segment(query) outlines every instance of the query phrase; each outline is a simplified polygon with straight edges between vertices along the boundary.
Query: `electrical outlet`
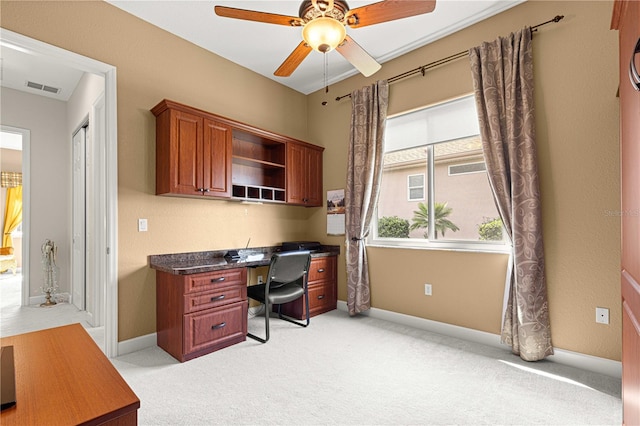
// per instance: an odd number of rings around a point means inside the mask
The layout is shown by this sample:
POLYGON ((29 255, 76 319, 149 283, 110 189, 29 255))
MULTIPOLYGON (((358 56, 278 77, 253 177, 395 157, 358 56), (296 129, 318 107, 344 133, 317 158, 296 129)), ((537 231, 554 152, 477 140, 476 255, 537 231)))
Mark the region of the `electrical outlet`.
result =
POLYGON ((264 276, 260 275, 257 278, 257 282, 258 284, 262 284, 263 282, 263 277, 264 276))
POLYGON ((596 307, 596 323, 605 324, 609 324, 609 309, 607 308, 596 307))
POLYGON ((432 285, 430 284, 424 284, 424 291, 425 295, 430 296, 432 295, 432 285))
POLYGON ((148 224, 147 219, 140 218, 142 219, 138 219, 138 231, 141 232, 146 232, 148 229, 148 224))

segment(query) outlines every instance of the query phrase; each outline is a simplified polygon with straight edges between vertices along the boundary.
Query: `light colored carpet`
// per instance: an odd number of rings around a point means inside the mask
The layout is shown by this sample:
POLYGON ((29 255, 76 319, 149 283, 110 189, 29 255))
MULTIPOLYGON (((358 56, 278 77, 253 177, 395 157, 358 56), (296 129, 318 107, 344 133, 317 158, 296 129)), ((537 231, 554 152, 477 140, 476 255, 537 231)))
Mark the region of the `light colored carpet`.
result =
MULTIPOLYGON (((509 350, 472 343, 363 316, 351 318, 343 311, 334 311, 312 318, 310 327, 305 329, 279 320, 272 320, 271 339, 266 345, 250 340, 181 364, 156 346, 113 359, 113 363, 141 400, 139 419, 140 425, 209 425, 213 424, 350 425, 617 425, 621 424, 620 380, 551 362, 527 363, 510 354, 509 350)), ((261 332, 264 317, 250 318, 250 331, 261 332)))

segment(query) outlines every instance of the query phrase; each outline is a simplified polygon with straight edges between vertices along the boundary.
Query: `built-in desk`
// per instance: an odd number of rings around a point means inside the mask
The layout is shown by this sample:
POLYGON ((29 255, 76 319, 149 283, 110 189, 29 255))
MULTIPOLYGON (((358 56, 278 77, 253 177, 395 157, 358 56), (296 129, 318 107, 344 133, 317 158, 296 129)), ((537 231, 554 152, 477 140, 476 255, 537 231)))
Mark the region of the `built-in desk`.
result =
MULTIPOLYGON (((157 345, 182 362, 246 340, 248 303, 246 294, 247 278, 247 268, 269 266, 273 253, 280 252, 280 247, 264 247, 239 250, 241 258, 233 260, 225 256, 229 250, 158 255, 149 256, 150 267, 156 270, 156 317, 157 345)), ((310 317, 337 308, 337 258, 340 246, 323 246, 311 254, 312 258, 308 284, 310 317)), ((302 298, 282 306, 283 313, 300 319, 305 316, 305 302, 302 298)))
POLYGON ((137 412, 141 402, 100 349, 80 324, 74 324, 13 336, 5 337, 0 339, 1 346, 13 346, 15 367, 16 405, 1 412, 0 422, 3 426, 18 425, 137 425, 137 412))

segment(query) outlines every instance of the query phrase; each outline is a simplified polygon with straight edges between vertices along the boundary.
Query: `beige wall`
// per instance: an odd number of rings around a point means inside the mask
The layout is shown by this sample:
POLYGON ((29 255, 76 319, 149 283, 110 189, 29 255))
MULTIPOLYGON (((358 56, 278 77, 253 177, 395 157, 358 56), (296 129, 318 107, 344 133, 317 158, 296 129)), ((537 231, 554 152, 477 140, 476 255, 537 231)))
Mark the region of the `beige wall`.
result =
MULTIPOLYGON (((619 218, 605 216, 604 211, 619 209, 616 55, 616 34, 609 30, 611 2, 529 2, 384 65, 382 70, 371 78, 354 77, 330 87, 330 93, 318 92, 306 97, 219 58, 104 3, 87 2, 2 2, 3 27, 116 66, 118 83, 119 215, 119 341, 155 332, 155 278, 146 261, 147 254, 203 250, 244 245, 249 235, 254 246, 273 244, 283 240, 309 238, 344 246, 344 237, 327 237, 324 210, 272 205, 250 206, 229 202, 167 198, 154 196, 154 119, 148 110, 164 97, 324 146, 324 190, 344 188, 350 111, 349 99, 337 102, 332 99, 381 78, 390 77, 518 29, 550 19, 557 14, 567 15, 563 22, 545 27, 533 38, 536 69, 536 107, 548 281, 553 340, 555 347, 613 359, 620 359, 619 258, 619 218), (594 323, 596 305, 611 308, 611 326, 594 323), (136 218, 149 218, 149 233, 136 232, 136 218)), ((502 255, 370 248, 373 306, 493 333, 499 333, 506 256, 502 255), (422 284, 428 280, 435 286, 432 298, 422 296, 422 284)), ((426 77, 415 77, 396 83, 391 87, 390 114, 432 104, 472 92, 468 64, 464 59, 429 72, 426 77)), ((346 300, 344 254, 339 259, 339 299, 346 300)))
MULTIPOLYGON (((618 122, 616 33, 609 30, 612 2, 571 1, 567 2, 529 1, 497 16, 383 65, 382 71, 367 79, 359 76, 331 86, 329 95, 319 91, 309 96, 310 138, 325 145, 325 189, 344 187, 345 182, 350 106, 349 98, 336 103, 335 98, 376 80, 390 77, 480 44, 524 27, 546 21, 558 14, 566 15, 562 22, 543 27, 534 36, 535 90, 537 129, 549 300, 553 343, 555 347, 616 360, 620 359, 619 218, 605 215, 606 209, 619 210, 618 122), (611 325, 595 324, 595 306, 608 307, 611 311, 611 325)), ((374 248, 369 248, 372 303, 376 307, 499 334, 505 259, 500 255, 374 248), (424 297, 422 284, 432 281, 434 296, 424 297)), ((467 59, 463 59, 391 85, 389 113, 393 114, 429 105, 473 92, 467 59)), ((343 272, 340 276, 339 298, 346 299, 346 282, 343 272)), ((343 243, 342 238, 330 238, 333 243, 343 243)))

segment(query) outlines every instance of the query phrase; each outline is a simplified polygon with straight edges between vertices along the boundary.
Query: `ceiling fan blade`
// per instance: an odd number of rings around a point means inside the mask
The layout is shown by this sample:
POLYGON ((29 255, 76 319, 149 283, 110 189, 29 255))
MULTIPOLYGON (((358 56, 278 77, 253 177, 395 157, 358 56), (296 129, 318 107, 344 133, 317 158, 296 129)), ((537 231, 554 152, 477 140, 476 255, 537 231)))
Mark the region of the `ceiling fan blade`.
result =
POLYGON ((289 26, 301 26, 305 23, 301 18, 297 17, 249 10, 244 9, 240 9, 222 6, 215 6, 214 10, 218 16, 239 19, 259 22, 289 26))
POLYGON ((345 20, 348 25, 353 28, 357 28, 418 15, 432 12, 435 8, 436 0, 386 0, 375 3, 350 10, 346 13, 345 20))
POLYGON ((305 41, 302 41, 287 58, 274 73, 275 76, 283 77, 287 77, 291 75, 311 51, 313 49, 307 45, 305 41))
POLYGON ((343 43, 336 48, 337 51, 365 76, 367 77, 378 71, 381 67, 369 54, 348 35, 347 35, 343 43))

